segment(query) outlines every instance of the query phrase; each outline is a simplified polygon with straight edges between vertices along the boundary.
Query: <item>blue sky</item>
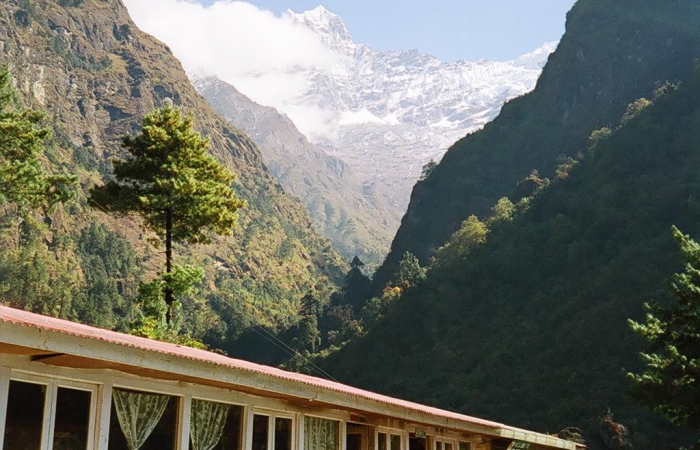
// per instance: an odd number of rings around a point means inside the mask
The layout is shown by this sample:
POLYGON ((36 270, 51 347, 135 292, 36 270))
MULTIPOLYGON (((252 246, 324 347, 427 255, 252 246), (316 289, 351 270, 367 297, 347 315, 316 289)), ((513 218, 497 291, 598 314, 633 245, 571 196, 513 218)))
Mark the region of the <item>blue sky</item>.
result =
MULTIPOLYGON (((545 42, 558 40, 564 32, 565 16, 576 0, 384 0, 262 0, 250 0, 249 3, 273 12, 277 16, 288 9, 299 12, 316 7, 320 4, 343 19, 355 42, 368 44, 376 50, 399 50, 416 48, 422 52, 432 54, 444 61, 489 59, 494 60, 508 60, 533 50, 545 42)), ((215 0, 195 0, 204 5, 212 4, 215 0)))

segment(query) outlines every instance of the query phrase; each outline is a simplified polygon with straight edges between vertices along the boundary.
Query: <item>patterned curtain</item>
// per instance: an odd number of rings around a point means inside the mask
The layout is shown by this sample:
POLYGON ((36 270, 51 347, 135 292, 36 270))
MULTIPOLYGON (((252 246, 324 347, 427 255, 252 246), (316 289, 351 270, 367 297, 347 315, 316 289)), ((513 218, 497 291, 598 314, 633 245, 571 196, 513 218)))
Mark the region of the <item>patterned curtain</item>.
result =
POLYGON ((191 408, 190 437, 192 446, 190 450, 210 450, 214 448, 221 438, 230 408, 230 405, 215 402, 193 399, 191 408))
POLYGON ((142 446, 161 418, 169 401, 170 397, 165 395, 151 394, 115 389, 113 392, 113 399, 119 423, 122 431, 126 439, 129 450, 137 450, 142 446))
POLYGON ((304 426, 304 446, 305 450, 339 450, 339 422, 331 420, 306 416, 304 426))

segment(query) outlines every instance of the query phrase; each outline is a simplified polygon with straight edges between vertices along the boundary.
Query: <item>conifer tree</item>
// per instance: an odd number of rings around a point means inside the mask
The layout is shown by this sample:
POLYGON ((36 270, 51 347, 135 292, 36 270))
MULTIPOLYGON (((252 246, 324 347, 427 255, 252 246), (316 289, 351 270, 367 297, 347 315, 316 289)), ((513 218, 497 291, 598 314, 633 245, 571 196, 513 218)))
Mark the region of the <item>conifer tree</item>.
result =
POLYGON ((630 327, 648 342, 648 350, 640 355, 646 364, 644 372, 640 374, 629 373, 628 377, 633 381, 632 395, 653 410, 662 414, 676 424, 689 426, 700 431, 700 245, 673 226, 673 234, 686 260, 684 272, 675 274, 670 285, 678 303, 672 307, 663 307, 657 303, 645 304, 646 313, 646 322, 642 324, 629 320, 630 327))
POLYGON ((143 117, 142 130, 135 136, 126 135, 122 139, 122 145, 132 158, 114 161, 114 180, 90 191, 94 201, 111 211, 123 214, 136 213, 141 216, 146 227, 154 231, 165 245, 166 263, 164 293, 167 309, 166 318, 169 324, 172 318, 173 290, 169 278, 173 270, 172 246, 175 241, 193 244, 210 242, 210 233, 230 235, 232 227, 236 224, 236 211, 246 205, 230 189, 235 176, 208 153, 209 141, 193 130, 193 119, 191 115, 183 116, 179 108, 167 107, 155 111, 143 117))
POLYGON ((369 299, 371 290, 371 280, 361 271, 365 264, 356 255, 351 262, 351 268, 346 275, 344 279, 343 292, 343 299, 345 303, 350 305, 355 313, 359 313, 365 302, 369 299))
POLYGON ((11 84, 10 72, 3 67, 0 71, 0 203, 13 203, 20 207, 38 208, 44 206, 50 207, 73 196, 77 178, 73 176, 48 174, 41 166, 39 159, 44 150, 43 144, 51 135, 51 130, 40 125, 45 115, 42 111, 22 108, 16 98, 16 93, 11 84))

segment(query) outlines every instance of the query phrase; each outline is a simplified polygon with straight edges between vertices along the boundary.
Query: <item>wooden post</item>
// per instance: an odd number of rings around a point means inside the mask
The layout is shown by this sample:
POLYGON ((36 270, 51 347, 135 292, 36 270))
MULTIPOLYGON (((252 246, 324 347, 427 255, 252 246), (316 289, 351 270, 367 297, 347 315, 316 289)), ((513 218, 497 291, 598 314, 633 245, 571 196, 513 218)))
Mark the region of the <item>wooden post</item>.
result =
POLYGON ((192 399, 190 395, 186 395, 180 399, 179 406, 179 420, 178 433, 176 437, 177 441, 176 447, 180 450, 189 450, 189 440, 191 417, 191 407, 192 399))
POLYGON ((112 398, 112 390, 113 388, 111 383, 106 383, 98 387, 97 394, 98 398, 96 414, 96 421, 97 427, 95 435, 96 440, 95 447, 98 450, 107 450, 109 441, 110 421, 112 398))

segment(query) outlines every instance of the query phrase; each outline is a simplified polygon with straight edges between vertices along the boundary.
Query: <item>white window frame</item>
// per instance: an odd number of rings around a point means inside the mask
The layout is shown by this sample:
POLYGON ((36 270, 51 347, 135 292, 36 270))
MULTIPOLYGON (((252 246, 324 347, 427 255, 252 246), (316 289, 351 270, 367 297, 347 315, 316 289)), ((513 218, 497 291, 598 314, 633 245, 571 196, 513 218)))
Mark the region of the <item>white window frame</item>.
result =
POLYGON ((0 424, 2 424, 2 433, 0 437, 0 449, 4 444, 4 428, 6 419, 7 403, 9 395, 9 381, 15 381, 41 385, 45 387, 44 408, 44 414, 42 420, 42 431, 40 445, 41 450, 52 450, 55 425, 55 413, 57 402, 58 388, 65 388, 83 391, 91 393, 91 400, 89 410, 87 445, 87 450, 96 449, 95 440, 98 398, 98 385, 90 383, 52 377, 46 377, 32 374, 11 372, 5 371, 4 376, 0 376, 0 384, 5 385, 4 396, 0 394, 0 424))
POLYGON ((386 434, 386 450, 391 450, 391 436, 400 436, 400 445, 399 450, 406 450, 408 447, 408 432, 402 429, 385 427, 379 426, 375 427, 375 441, 374 450, 379 450, 379 433, 383 433, 386 434))
POLYGON ((274 450, 276 437, 275 428, 275 422, 277 418, 286 419, 291 420, 291 442, 290 449, 300 448, 297 440, 298 432, 298 428, 297 424, 298 418, 298 414, 251 406, 247 408, 247 414, 244 413, 245 421, 247 426, 244 427, 245 432, 243 449, 248 450, 252 450, 253 428, 254 415, 268 416, 267 450, 274 450))
POLYGON ((458 446, 458 442, 456 439, 444 436, 434 435, 436 436, 432 436, 432 450, 438 450, 438 449, 438 443, 442 443, 442 448, 440 450, 447 450, 446 445, 444 444, 449 444, 452 446, 452 450, 459 450, 458 446))

